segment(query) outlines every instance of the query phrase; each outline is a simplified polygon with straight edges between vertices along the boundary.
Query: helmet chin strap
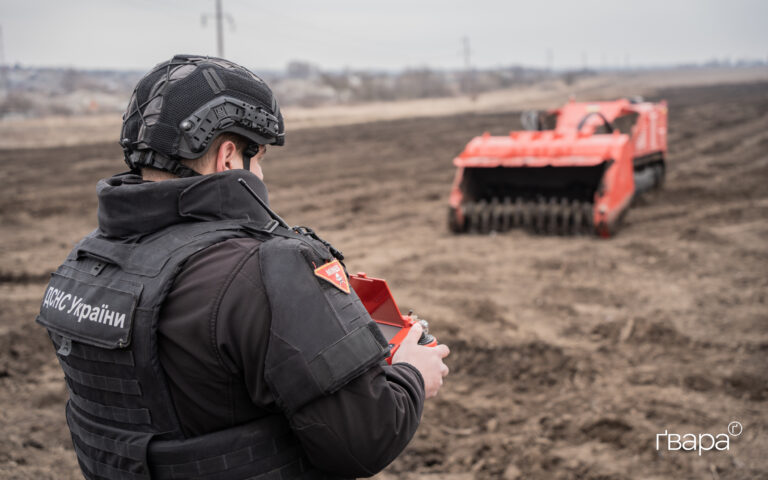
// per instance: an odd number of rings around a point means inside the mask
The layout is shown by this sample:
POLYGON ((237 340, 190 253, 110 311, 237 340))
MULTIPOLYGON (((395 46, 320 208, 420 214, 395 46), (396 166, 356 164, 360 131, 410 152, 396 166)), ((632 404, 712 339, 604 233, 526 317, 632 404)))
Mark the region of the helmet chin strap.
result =
POLYGON ((260 152, 261 148, 261 144, 256 144, 254 143, 245 148, 242 156, 243 160, 243 169, 250 171, 250 168, 252 157, 256 155, 260 152))

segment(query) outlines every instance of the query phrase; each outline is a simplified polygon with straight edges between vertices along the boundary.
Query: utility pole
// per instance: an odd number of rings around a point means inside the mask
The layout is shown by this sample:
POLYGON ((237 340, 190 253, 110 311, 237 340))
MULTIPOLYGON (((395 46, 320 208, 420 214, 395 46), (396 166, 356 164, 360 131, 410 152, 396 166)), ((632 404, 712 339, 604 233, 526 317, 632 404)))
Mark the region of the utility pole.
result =
POLYGON ((1 24, 0 26, 0 98, 5 98, 8 94, 8 90, 10 90, 10 85, 8 81, 7 74, 8 66, 6 65, 4 49, 3 32, 1 24))
POLYGON ((465 35, 462 40, 465 69, 466 83, 466 87, 471 99, 474 101, 476 98, 474 91, 473 73, 471 65, 471 51, 469 38, 465 35))
POLYGON ((215 23, 217 43, 217 56, 223 58, 224 56, 224 47, 223 24, 225 17, 233 30, 234 28, 234 20, 230 15, 223 13, 222 0, 215 0, 215 12, 213 15, 209 14, 203 14, 201 19, 204 27, 209 17, 213 17, 215 23))
POLYGON ((216 18, 217 40, 217 53, 219 57, 224 57, 223 34, 223 26, 222 9, 221 0, 216 0, 216 12, 215 14, 216 18))

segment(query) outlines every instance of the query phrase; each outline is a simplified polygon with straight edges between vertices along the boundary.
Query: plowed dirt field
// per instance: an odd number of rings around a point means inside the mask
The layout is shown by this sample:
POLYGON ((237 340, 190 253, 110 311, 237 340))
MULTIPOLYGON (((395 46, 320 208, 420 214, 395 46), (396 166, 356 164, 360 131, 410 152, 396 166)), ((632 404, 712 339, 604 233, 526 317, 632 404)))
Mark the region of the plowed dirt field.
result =
MULTIPOLYGON (((519 112, 417 118, 289 132, 288 147, 270 149, 264 167, 273 207, 292 223, 310 225, 345 253, 349 269, 387 278, 399 303, 431 321, 432 332, 453 349, 448 361, 452 371, 440 395, 426 405, 423 424, 410 446, 379 478, 388 479, 608 479, 661 478, 729 479, 768 478, 768 82, 660 90, 655 97, 669 100, 669 171, 665 187, 634 206, 618 236, 611 239, 532 236, 521 232, 488 236, 452 236, 446 229, 447 198, 453 174, 451 159, 472 135, 482 132, 503 133, 519 127, 519 112), (743 424, 743 433, 730 437, 729 451, 694 453, 656 449, 656 433, 724 433, 733 420, 743 424)), ((63 416, 66 393, 62 374, 44 330, 33 322, 47 279, 75 241, 96 226, 95 181, 123 169, 117 143, 75 147, 0 151, 3 174, 0 201, 0 477, 26 479, 81 479, 63 416)))

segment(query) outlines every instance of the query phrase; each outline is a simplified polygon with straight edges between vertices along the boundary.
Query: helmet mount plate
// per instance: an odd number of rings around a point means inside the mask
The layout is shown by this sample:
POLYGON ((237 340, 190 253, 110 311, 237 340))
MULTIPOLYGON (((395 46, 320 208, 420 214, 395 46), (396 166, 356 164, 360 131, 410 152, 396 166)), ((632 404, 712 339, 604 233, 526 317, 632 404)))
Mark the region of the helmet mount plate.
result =
POLYGON ((211 142, 218 134, 229 132, 240 134, 255 144, 283 144, 283 135, 279 131, 279 123, 277 117, 258 107, 229 96, 222 96, 208 102, 182 121, 179 125, 182 131, 182 137, 179 147, 179 156, 183 158, 195 158, 201 155, 209 146, 211 142))

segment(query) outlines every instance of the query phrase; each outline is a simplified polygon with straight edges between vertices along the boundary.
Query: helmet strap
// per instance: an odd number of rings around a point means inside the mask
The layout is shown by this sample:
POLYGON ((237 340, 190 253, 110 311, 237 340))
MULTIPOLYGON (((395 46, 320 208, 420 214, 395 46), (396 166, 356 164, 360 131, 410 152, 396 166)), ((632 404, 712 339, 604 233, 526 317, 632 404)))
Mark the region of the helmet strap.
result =
POLYGON ((243 169, 250 171, 250 168, 252 157, 258 154, 261 148, 261 144, 253 143, 248 145, 243 152, 243 169))
POLYGON ((200 173, 184 165, 177 161, 171 160, 151 150, 145 150, 143 151, 135 151, 130 154, 129 163, 133 169, 139 169, 142 167, 149 167, 165 171, 182 178, 187 177, 200 176, 200 173))

